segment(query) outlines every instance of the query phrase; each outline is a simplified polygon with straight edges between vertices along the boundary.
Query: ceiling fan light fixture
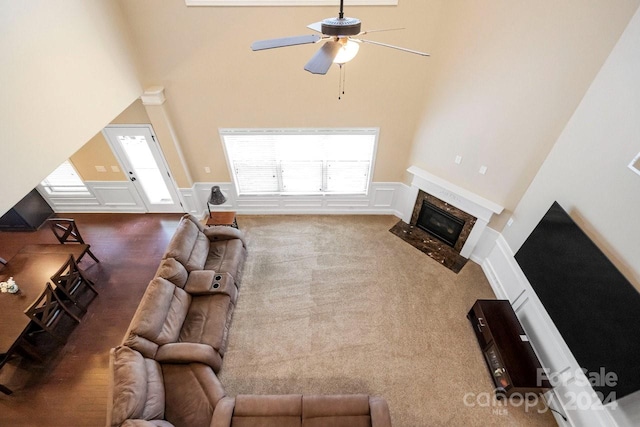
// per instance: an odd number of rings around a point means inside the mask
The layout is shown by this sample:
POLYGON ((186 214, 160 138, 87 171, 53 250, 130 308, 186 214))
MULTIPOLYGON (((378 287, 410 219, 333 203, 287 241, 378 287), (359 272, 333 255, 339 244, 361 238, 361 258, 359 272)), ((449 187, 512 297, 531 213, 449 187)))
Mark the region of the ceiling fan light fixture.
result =
POLYGON ((334 63, 339 64, 344 64, 352 60, 357 54, 359 50, 359 43, 355 42, 351 40, 347 40, 347 41, 343 43, 333 61, 334 63))

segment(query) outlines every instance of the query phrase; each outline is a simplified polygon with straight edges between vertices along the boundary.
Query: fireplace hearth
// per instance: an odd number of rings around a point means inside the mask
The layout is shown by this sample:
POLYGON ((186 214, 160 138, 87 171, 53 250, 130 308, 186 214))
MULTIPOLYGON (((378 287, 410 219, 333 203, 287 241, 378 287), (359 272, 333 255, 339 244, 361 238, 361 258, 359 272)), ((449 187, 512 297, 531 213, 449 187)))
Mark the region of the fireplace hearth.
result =
POLYGON ((458 273, 467 262, 467 258, 460 255, 461 249, 464 245, 476 221, 475 217, 425 192, 420 190, 417 197, 410 223, 408 224, 400 220, 390 231, 394 234, 440 263, 454 272, 458 273))

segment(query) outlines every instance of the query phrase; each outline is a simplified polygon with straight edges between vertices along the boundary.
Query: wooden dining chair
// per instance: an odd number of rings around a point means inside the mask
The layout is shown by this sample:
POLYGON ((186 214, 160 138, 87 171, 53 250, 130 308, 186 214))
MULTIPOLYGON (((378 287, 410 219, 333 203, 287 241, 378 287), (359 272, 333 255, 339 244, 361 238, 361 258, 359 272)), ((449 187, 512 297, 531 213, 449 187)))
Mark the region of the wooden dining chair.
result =
POLYGON ((63 300, 69 300, 85 314, 87 307, 79 302, 79 297, 83 290, 88 289, 94 293, 94 299, 98 294, 93 282, 87 278, 85 274, 78 266, 73 256, 74 255, 70 255, 67 261, 62 265, 58 271, 51 276, 51 282, 58 292, 58 296, 61 296, 63 300))
POLYGON ((58 240, 62 244, 79 244, 86 245, 86 250, 78 257, 77 261, 80 262, 81 259, 86 253, 97 262, 100 262, 90 249, 90 245, 85 243, 76 224, 74 219, 62 218, 49 218, 47 221, 51 229, 58 240))
POLYGON ((66 338, 55 331, 56 327, 65 314, 72 318, 76 323, 80 323, 80 319, 72 312, 68 308, 57 295, 50 283, 47 282, 46 287, 37 299, 25 310, 25 314, 31 319, 30 329, 27 335, 32 336, 37 333, 44 332, 49 334, 62 344, 66 343, 66 338))

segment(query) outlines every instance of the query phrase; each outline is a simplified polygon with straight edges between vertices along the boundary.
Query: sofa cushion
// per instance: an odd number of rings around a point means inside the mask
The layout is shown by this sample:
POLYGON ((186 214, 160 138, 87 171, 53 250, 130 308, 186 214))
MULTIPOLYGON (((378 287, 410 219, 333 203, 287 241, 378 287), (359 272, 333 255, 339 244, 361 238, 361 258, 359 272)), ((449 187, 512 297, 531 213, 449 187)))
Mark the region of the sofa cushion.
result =
POLYGON ((312 395, 303 397, 303 402, 302 425, 305 427, 321 427, 325 426, 346 427, 371 427, 371 421, 369 403, 369 397, 366 395, 312 395))
POLYGON ((184 266, 174 258, 167 258, 162 260, 156 273, 156 277, 161 277, 168 280, 178 287, 184 288, 188 278, 188 273, 184 266))
POLYGON ((198 363, 184 364, 163 364, 161 364, 166 392, 166 400, 165 419, 177 427, 209 427, 216 403, 226 395, 222 385, 211 369, 206 365, 198 363))
POLYGON ((159 364, 154 360, 146 359, 139 353, 125 346, 121 346, 111 350, 110 357, 110 368, 112 372, 109 403, 108 420, 112 426, 119 426, 128 419, 140 419, 145 420, 164 419, 165 398, 162 374, 159 364))
POLYGON ((228 295, 222 294, 212 294, 214 295, 191 296, 191 303, 178 339, 181 342, 192 342, 209 344, 221 354, 223 354, 226 346, 226 341, 233 308, 228 295))
POLYGON ((157 277, 150 282, 134 315, 129 328, 129 332, 124 344, 138 350, 146 357, 154 358, 157 346, 177 341, 191 302, 191 296, 186 292, 164 278, 157 277))
POLYGON ((229 273, 236 281, 236 285, 239 281, 239 273, 246 257, 246 251, 240 239, 214 241, 210 242, 209 252, 203 269, 212 270, 218 273, 229 273))
POLYGON ((197 224, 190 216, 185 215, 180 222, 165 252, 163 258, 174 258, 178 261, 189 271, 200 269, 204 267, 209 249, 209 240, 202 232, 197 224))

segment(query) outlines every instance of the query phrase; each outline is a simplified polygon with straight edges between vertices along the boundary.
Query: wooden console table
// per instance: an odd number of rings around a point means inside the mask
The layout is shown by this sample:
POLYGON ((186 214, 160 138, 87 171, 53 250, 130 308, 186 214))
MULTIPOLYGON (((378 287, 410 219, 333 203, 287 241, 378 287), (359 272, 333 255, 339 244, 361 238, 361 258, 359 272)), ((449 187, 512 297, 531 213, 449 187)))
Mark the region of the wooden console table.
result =
POLYGON ((552 387, 543 372, 541 365, 509 301, 505 300, 477 300, 467 315, 472 325, 495 387, 495 391, 498 398, 511 395, 517 393, 524 397, 528 393, 543 393, 552 387))

